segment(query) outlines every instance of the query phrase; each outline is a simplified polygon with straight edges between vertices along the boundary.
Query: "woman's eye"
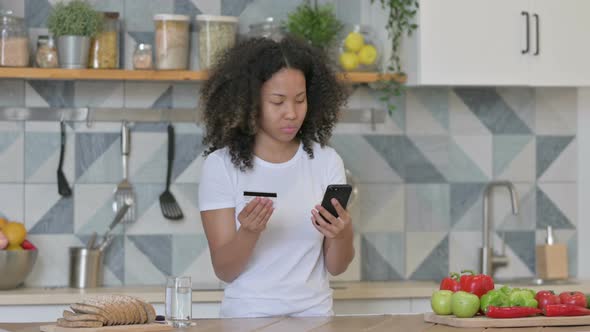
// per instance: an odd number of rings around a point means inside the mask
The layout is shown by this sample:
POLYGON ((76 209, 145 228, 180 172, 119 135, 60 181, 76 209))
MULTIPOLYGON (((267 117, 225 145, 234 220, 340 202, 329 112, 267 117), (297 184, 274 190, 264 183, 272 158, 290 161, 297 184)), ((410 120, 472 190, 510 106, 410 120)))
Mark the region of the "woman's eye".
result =
POLYGON ((279 106, 283 104, 282 100, 281 102, 270 102, 273 104, 277 106, 279 106))
POLYGON ((301 104, 305 102, 307 100, 304 98, 300 100, 296 100, 297 103, 301 104))

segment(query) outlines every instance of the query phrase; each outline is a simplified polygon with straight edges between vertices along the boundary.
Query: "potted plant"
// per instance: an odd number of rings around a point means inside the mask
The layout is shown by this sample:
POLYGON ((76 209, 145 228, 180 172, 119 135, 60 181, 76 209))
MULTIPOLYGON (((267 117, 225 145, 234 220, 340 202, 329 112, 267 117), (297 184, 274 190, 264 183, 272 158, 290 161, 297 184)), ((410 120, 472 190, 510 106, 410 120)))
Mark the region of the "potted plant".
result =
POLYGON ((313 6, 309 0, 306 0, 294 11, 288 15, 285 25, 286 30, 292 34, 300 37, 306 40, 311 44, 327 52, 333 47, 336 38, 343 26, 334 13, 334 9, 331 4, 327 4, 318 6, 316 0, 313 6))
POLYGON ((403 90, 403 83, 405 80, 405 74, 401 65, 400 54, 400 49, 402 38, 404 34, 410 35, 418 26, 415 22, 415 16, 419 7, 418 0, 370 0, 371 4, 378 2, 381 4, 382 9, 386 11, 388 17, 386 27, 388 35, 392 42, 391 47, 391 52, 386 72, 390 74, 389 79, 383 79, 380 89, 384 94, 380 99, 387 103, 388 109, 390 115, 395 108, 392 98, 400 96, 403 90))
POLYGON ((93 6, 82 0, 74 0, 66 4, 62 2, 55 5, 48 18, 48 27, 50 32, 57 38, 59 63, 62 68, 78 69, 87 67, 88 61, 88 55, 90 44, 90 38, 98 33, 102 24, 102 14, 91 7, 93 6))

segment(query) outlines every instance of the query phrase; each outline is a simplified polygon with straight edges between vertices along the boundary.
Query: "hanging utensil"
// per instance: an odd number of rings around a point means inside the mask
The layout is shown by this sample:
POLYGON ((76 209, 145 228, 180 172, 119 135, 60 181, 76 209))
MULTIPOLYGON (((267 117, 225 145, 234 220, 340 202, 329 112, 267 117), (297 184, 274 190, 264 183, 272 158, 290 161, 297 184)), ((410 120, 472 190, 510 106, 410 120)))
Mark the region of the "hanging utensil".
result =
POLYGON ((125 214, 124 222, 129 223, 135 220, 135 194, 132 186, 128 179, 128 160, 130 152, 130 137, 129 128, 126 122, 123 121, 121 133, 121 148, 122 158, 123 178, 116 187, 114 204, 113 205, 113 210, 116 211, 120 210, 124 203, 124 202, 128 202, 130 206, 129 211, 125 214))
POLYGON ((109 245, 113 238, 112 232, 115 227, 122 221, 127 213, 130 209, 132 201, 128 200, 124 200, 120 209, 117 212, 113 220, 109 226, 107 230, 103 236, 98 248, 100 251, 104 251, 107 246, 109 245))
POLYGON ((165 218, 172 220, 179 220, 183 218, 183 213, 175 198, 169 189, 171 180, 173 162, 174 158, 175 150, 175 141, 174 128, 172 124, 168 124, 168 162, 167 167, 166 188, 164 192, 160 195, 159 199, 162 213, 165 218))
POLYGON ((64 173, 62 169, 65 150, 65 135, 66 137, 65 123, 62 121, 60 121, 60 152, 59 163, 57 171, 58 192, 61 196, 66 197, 71 196, 72 192, 64 173))

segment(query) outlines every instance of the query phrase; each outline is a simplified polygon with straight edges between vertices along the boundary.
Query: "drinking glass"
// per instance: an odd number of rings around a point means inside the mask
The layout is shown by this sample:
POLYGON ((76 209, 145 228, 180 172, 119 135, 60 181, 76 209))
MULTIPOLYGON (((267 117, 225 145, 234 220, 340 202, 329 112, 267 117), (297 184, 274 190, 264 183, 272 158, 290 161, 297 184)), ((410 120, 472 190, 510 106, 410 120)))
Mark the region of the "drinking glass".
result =
POLYGON ((186 327, 191 325, 192 309, 192 293, 191 276, 171 276, 167 278, 166 284, 165 315, 166 322, 174 327, 186 327))

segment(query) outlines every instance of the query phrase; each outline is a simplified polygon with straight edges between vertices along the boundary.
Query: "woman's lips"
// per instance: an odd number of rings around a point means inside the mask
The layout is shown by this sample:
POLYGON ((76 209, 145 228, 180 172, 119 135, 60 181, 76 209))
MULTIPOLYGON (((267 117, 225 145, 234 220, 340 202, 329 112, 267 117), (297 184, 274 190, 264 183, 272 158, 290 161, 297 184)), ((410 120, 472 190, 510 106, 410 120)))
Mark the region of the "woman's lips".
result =
POLYGON ((284 133, 288 134, 292 134, 296 132, 297 132, 298 128, 296 127, 282 127, 280 130, 284 133))

